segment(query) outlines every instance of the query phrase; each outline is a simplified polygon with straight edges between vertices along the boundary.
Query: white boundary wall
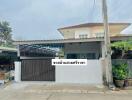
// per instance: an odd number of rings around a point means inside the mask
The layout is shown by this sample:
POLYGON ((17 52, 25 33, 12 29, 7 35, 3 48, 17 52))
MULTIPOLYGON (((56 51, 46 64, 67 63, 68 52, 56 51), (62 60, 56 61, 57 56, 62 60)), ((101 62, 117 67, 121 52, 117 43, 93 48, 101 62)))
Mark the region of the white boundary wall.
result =
POLYGON ((100 60, 88 60, 87 64, 88 62, 88 65, 86 66, 56 66, 55 71, 56 69, 56 83, 77 83, 82 84, 80 83, 87 84, 103 84, 102 68, 101 65, 100 60))
POLYGON ((21 62, 17 62, 19 61, 15 62, 15 82, 21 82, 21 62))

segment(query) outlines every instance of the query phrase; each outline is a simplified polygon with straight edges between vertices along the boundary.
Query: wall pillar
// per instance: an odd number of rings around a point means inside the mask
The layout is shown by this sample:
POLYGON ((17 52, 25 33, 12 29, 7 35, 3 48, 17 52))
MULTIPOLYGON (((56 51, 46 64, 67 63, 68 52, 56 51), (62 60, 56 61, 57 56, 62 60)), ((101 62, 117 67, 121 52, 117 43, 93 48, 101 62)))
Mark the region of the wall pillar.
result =
POLYGON ((15 82, 21 82, 21 62, 20 61, 16 61, 15 64, 15 82))
POLYGON ((17 45, 17 56, 20 57, 20 45, 17 45))

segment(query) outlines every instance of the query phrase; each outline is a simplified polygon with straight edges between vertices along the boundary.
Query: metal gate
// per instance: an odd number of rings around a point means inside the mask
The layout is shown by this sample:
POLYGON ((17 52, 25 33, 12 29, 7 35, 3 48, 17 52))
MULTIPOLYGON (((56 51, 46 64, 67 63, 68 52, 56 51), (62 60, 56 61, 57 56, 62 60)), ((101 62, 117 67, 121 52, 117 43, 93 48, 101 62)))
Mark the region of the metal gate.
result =
POLYGON ((24 81, 55 81, 55 66, 52 66, 51 64, 51 60, 50 58, 48 59, 38 59, 26 60, 22 60, 21 67, 22 65, 21 70, 21 80, 24 81))

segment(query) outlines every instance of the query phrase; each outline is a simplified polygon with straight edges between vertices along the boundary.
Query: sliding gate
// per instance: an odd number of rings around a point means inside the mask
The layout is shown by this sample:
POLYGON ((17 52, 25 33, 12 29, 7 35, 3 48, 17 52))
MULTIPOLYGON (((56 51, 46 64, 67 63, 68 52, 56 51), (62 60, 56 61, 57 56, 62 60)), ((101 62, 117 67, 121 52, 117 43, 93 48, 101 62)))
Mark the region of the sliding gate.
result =
POLYGON ((28 60, 26 59, 22 60, 21 67, 22 65, 21 70, 21 80, 24 81, 55 81, 55 66, 52 66, 51 63, 51 58, 46 59, 48 58, 44 59, 28 59, 28 60))

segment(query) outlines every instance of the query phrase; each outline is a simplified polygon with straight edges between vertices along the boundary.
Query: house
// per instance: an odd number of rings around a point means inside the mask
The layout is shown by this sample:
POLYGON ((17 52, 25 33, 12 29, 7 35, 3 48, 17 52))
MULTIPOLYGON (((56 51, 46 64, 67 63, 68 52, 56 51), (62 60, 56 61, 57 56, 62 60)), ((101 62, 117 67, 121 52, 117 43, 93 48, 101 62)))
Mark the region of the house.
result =
MULTIPOLYGON (((16 77, 17 77, 16 81, 53 81, 57 83, 69 83, 90 84, 103 84, 103 74, 101 62, 100 58, 104 58, 105 57, 104 44, 104 40, 103 35, 104 37, 104 32, 103 23, 85 23, 87 24, 83 24, 72 26, 66 27, 58 29, 58 31, 62 34, 63 38, 64 39, 50 40, 33 40, 17 41, 13 42, 18 46, 18 55, 20 59, 20 61, 16 63, 16 77), (63 51, 63 55, 64 55, 63 59, 87 59, 87 66, 65 66, 61 65, 61 66, 56 65, 54 66, 51 65, 51 60, 54 59, 59 59, 58 52, 59 54, 59 50, 63 51)), ((122 31, 130 25, 129 23, 109 23, 110 34, 111 38, 111 42, 116 41, 126 40, 132 38, 132 36, 119 34, 122 32, 120 31, 122 31)))
MULTIPOLYGON (((97 40, 98 38, 102 38, 104 35, 104 28, 102 23, 85 23, 87 24, 83 24, 67 27, 66 27, 58 29, 60 33, 61 33, 65 40, 66 39, 91 39, 93 38, 97 40)), ((64 49, 71 48, 69 52, 69 50, 65 50, 65 54, 67 55, 67 58, 74 58, 70 56, 74 56, 76 58, 81 58, 92 59, 96 59, 100 58, 102 54, 101 49, 103 50, 105 49, 102 49, 103 43, 104 42, 100 43, 102 42, 99 43, 90 41, 92 42, 90 43, 85 43, 80 45, 76 44, 74 45, 76 45, 73 50, 71 50, 72 48, 72 46, 68 44, 64 47, 66 48, 64 49), (79 51, 80 49, 79 48, 83 49, 80 51, 79 51), (71 51, 73 51, 75 52, 71 52, 71 51), (77 53, 77 55, 74 54, 77 53), (88 46, 89 44, 89 48, 88 46), (95 46, 92 46, 93 45, 95 46), (76 47, 78 48, 75 48, 76 47), (80 53, 82 54, 79 54, 80 53)), ((130 25, 129 23, 111 23, 109 24, 110 36, 113 37, 120 37, 124 35, 120 34, 121 30, 122 31, 130 25)))
POLYGON ((13 78, 13 74, 14 70, 13 72, 14 68, 14 61, 16 61, 17 57, 17 49, 13 48, 5 47, 0 46, 0 83, 3 83, 9 81, 9 77, 10 79, 13 78))
MULTIPOLYGON (((83 24, 72 26, 66 27, 58 29, 58 30, 62 35, 64 38, 65 39, 72 39, 87 38, 94 38, 103 37, 104 35, 104 28, 103 23, 85 23, 87 24, 83 24)), ((119 33, 121 32, 125 29, 131 24, 128 23, 109 23, 109 28, 111 37, 112 36, 118 36, 122 35, 119 33)))

